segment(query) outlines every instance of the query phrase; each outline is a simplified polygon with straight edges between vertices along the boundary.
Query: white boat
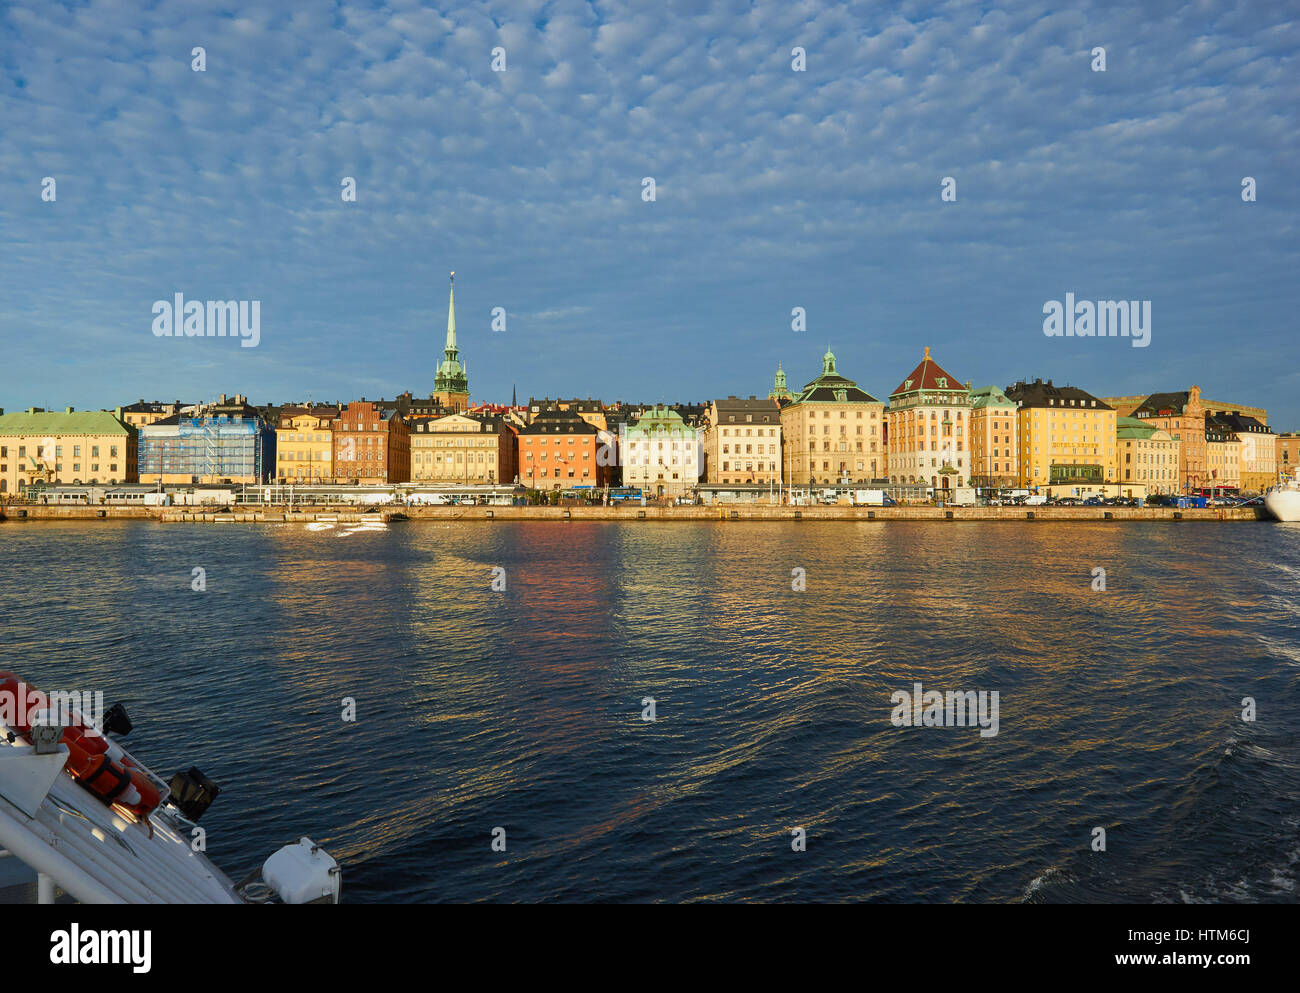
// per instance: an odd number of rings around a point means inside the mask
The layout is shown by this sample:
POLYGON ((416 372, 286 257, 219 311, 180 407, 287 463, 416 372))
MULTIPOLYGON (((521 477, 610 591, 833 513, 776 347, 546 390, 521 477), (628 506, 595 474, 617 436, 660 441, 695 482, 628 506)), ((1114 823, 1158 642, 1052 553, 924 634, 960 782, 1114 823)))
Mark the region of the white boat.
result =
POLYGON ((167 903, 338 903, 341 892, 341 871, 332 858, 307 838, 283 847, 236 885, 206 857, 196 821, 221 790, 193 767, 165 784, 108 735, 131 730, 125 711, 115 706, 104 713, 102 728, 73 709, 28 705, 37 692, 8 672, 0 676, 0 902, 167 903))
POLYGON ((1282 522, 1300 522, 1300 484, 1295 477, 1285 477, 1282 483, 1270 489, 1265 495, 1264 504, 1269 513, 1282 522))

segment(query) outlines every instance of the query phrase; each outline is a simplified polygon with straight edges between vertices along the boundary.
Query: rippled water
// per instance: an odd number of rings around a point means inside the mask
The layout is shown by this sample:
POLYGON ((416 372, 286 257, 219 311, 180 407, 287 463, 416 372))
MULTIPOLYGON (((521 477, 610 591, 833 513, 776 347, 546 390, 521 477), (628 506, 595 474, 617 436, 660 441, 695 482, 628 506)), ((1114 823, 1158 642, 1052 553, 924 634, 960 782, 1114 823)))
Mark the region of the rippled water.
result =
POLYGON ((225 789, 204 819, 212 857, 236 879, 284 842, 309 834, 344 863, 344 901, 1154 901, 1294 901, 1300 844, 1300 526, 1266 524, 826 523, 409 523, 367 533, 336 526, 89 523, 0 525, 0 664, 45 687, 98 689, 126 702, 136 727, 126 744, 163 775, 195 763, 225 789), (974 728, 893 728, 890 695, 919 679, 927 689, 1000 691, 1000 734, 982 739, 974 728), (1242 697, 1256 698, 1259 720, 1240 720, 1242 697), (506 828, 507 852, 490 850, 492 828, 506 828), (791 851, 792 828, 807 830, 807 852, 791 851), (193 567, 206 569, 207 592, 191 591, 193 567), (358 720, 341 720, 342 698, 356 698, 358 720), (506 569, 507 592, 490 590, 495 566, 506 569), (1093 568, 1106 568, 1107 592, 1091 590, 1093 568), (1096 826, 1107 829, 1107 851, 1090 850, 1096 826), (791 590, 793 568, 807 570, 807 591, 791 590), (657 721, 642 721, 642 698, 655 698, 657 721))

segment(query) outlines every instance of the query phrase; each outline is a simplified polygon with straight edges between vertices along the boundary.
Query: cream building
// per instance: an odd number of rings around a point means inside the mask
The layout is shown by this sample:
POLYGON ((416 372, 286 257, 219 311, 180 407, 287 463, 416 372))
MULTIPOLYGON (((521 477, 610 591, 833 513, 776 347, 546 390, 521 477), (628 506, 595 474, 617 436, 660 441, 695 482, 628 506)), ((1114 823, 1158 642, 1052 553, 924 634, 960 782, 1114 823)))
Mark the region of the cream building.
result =
POLYGON ((781 486, 782 480, 782 447, 781 410, 775 399, 741 398, 733 397, 715 400, 709 407, 704 418, 702 437, 705 463, 704 478, 708 484, 756 484, 781 486))
POLYGON ((1206 478, 1201 488, 1212 490, 1223 488, 1242 489, 1242 440, 1220 418, 1207 416, 1205 420, 1206 464, 1206 478))
POLYGON ((781 408, 781 426, 784 443, 783 475, 788 486, 835 485, 840 482, 870 482, 882 479, 885 472, 885 405, 837 372, 835 356, 828 350, 823 357, 823 373, 807 385, 795 399, 781 408))
POLYGON ((1276 482, 1278 465, 1277 460, 1277 436, 1263 423, 1254 417, 1233 412, 1223 412, 1207 418, 1207 431, 1212 422, 1222 430, 1233 433, 1240 443, 1239 465, 1240 487, 1244 492, 1262 493, 1276 482))
POLYGON ((1161 494, 1178 494, 1181 490, 1180 443, 1171 433, 1135 417, 1117 417, 1117 434, 1118 480, 1120 484, 1120 495, 1131 497, 1142 497, 1161 494))
POLYGON ((137 430, 123 421, 120 408, 114 411, 78 412, 68 406, 63 412, 44 411, 38 408, 7 414, 0 412, 0 494, 7 498, 18 496, 31 483, 92 484, 134 483, 138 480, 137 430))
POLYGON ((697 429, 687 424, 675 410, 658 406, 648 410, 626 429, 618 445, 623 463, 623 486, 640 488, 647 496, 672 498, 690 495, 700 478, 701 456, 697 429))
POLYGON ((1006 397, 1017 403, 1017 484, 1026 487, 1047 487, 1051 493, 1063 496, 1111 495, 1117 491, 1116 432, 1116 411, 1086 391, 1071 386, 1055 387, 1050 379, 1044 383, 1040 378, 1032 383, 1018 382, 1005 390, 1006 397))
POLYGON ((439 418, 414 421, 410 431, 411 481, 466 485, 476 484, 495 485, 512 483, 516 475, 516 436, 514 426, 505 415, 453 413, 439 418))
POLYGON ((888 471, 890 482, 897 484, 926 484, 939 491, 968 485, 972 474, 972 464, 970 440, 971 398, 968 386, 936 364, 927 345, 920 363, 890 396, 888 414, 888 471))

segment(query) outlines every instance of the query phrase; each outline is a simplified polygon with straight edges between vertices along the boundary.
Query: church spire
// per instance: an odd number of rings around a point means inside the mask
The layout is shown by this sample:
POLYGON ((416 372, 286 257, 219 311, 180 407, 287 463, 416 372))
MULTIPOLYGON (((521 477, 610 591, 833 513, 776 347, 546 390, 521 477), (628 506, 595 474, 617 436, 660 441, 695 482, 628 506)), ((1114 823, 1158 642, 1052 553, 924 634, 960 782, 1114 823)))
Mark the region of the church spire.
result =
POLYGON ((447 330, 446 345, 445 351, 449 360, 454 360, 457 356, 457 345, 454 306, 454 269, 450 274, 449 306, 447 330))
POLYGON ((467 366, 460 361, 456 335, 454 305, 454 269, 450 274, 449 304, 447 330, 444 360, 440 363, 435 376, 433 396, 444 406, 453 410, 464 410, 468 407, 469 394, 467 374, 467 366))

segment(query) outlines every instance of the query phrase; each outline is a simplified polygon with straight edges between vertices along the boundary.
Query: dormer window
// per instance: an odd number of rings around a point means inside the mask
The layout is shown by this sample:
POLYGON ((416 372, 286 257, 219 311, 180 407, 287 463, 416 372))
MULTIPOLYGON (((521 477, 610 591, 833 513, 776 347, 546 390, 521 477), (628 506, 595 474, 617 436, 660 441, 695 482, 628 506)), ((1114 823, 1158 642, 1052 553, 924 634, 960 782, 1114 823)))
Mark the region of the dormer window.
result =
POLYGON ((938 388, 943 389, 947 389, 947 379, 944 377, 940 377, 936 379, 938 388))

